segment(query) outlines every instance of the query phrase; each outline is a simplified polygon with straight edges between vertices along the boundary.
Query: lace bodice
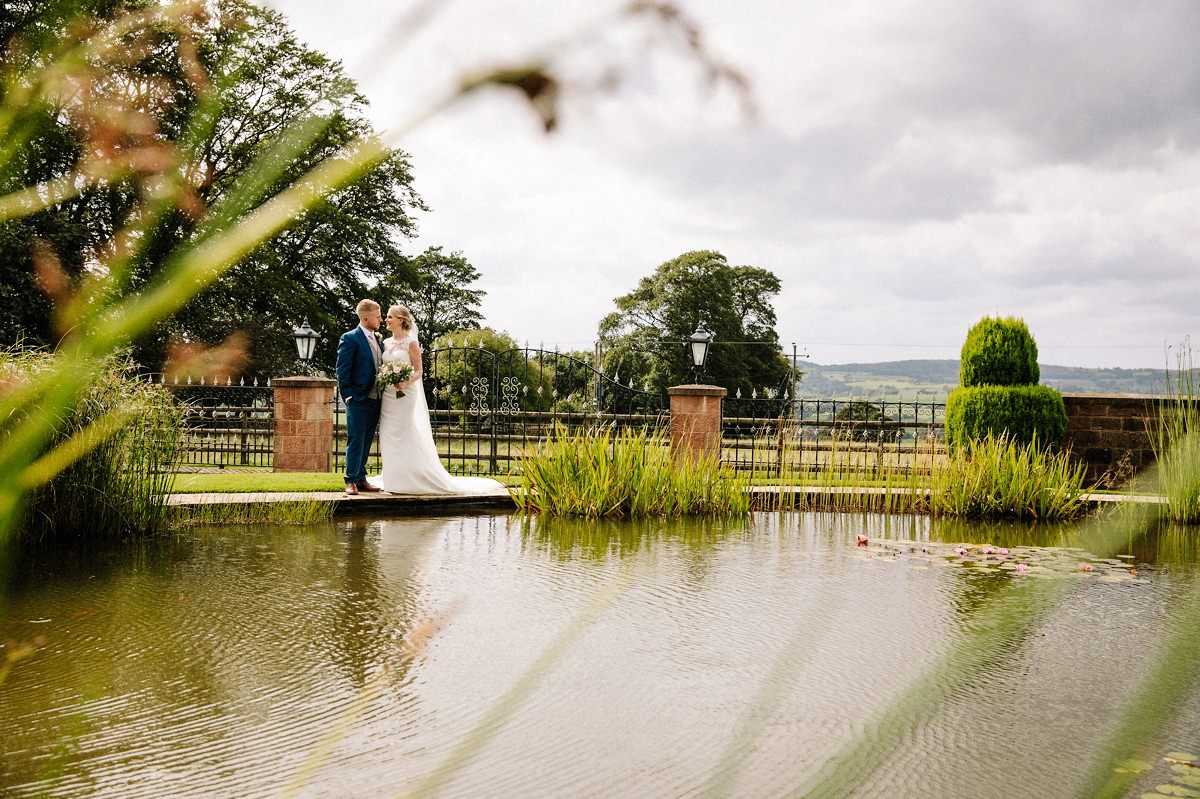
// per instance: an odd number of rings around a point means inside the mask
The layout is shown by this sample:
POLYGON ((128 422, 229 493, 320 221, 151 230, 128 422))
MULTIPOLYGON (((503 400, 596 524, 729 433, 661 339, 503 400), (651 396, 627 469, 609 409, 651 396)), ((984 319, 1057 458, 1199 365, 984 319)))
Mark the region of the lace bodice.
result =
POLYGON ((413 340, 410 336, 400 340, 390 339, 385 343, 385 348, 382 354, 382 360, 386 362, 390 362, 411 363, 408 349, 410 344, 413 340))

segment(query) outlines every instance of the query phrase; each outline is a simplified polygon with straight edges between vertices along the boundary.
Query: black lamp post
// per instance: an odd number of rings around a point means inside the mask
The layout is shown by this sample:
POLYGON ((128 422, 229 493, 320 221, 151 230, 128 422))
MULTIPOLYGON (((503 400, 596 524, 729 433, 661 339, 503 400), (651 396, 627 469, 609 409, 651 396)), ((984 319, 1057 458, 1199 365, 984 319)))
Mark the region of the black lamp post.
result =
POLYGON ((299 358, 306 372, 309 371, 309 365, 312 358, 315 346, 320 337, 318 333, 310 327, 306 317, 301 326, 293 328, 293 334, 299 358))
POLYGON ((703 321, 700 321, 695 331, 687 340, 692 358, 695 382, 699 383, 700 377, 703 371, 713 337, 712 333, 704 327, 703 321))

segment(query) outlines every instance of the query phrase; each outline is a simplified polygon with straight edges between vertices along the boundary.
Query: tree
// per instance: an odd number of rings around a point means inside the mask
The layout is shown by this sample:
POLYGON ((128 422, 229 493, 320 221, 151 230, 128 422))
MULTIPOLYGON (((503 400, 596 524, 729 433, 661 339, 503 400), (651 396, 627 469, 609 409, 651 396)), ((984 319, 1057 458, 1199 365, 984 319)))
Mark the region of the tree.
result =
POLYGON ((405 263, 405 267, 384 277, 374 291, 375 295, 385 297, 384 304, 399 302, 407 306, 419 323, 421 336, 427 342, 435 341, 451 331, 479 330, 483 318, 478 306, 486 291, 469 288, 481 275, 458 250, 444 255, 442 246, 433 246, 417 257, 405 263))
MULTIPOLYGON (((135 237, 115 282, 122 293, 135 293, 164 280, 169 254, 205 235, 196 225, 203 209, 252 208, 350 143, 373 134, 363 112, 366 103, 339 63, 298 43, 280 15, 243 0, 216 0, 206 5, 207 13, 188 16, 149 39, 142 52, 122 68, 98 71, 82 95, 49 112, 30 149, 45 154, 38 173, 18 176, 23 186, 53 178, 78 162, 82 147, 97 140, 90 108, 116 96, 127 100, 144 118, 145 134, 126 145, 130 158, 178 153, 190 200, 135 237), (201 101, 200 82, 218 85, 221 102, 201 101), (259 171, 257 183, 241 181, 253 163, 262 167, 272 157, 275 168, 259 171), (305 129, 312 135, 278 138, 280 133, 305 129)), ((149 369, 161 368, 172 340, 214 345, 238 330, 247 333, 250 370, 272 373, 290 368, 295 357, 290 330, 306 316, 316 328, 332 332, 317 346, 316 361, 331 364, 338 330, 351 324, 353 306, 379 277, 402 270, 405 262, 396 242, 415 233, 411 210, 423 209, 405 153, 393 151, 366 174, 296 217, 288 228, 254 250, 222 278, 135 342, 135 358, 149 369)), ((18 290, 0 293, 0 320, 14 319, 21 326, 4 331, 7 342, 19 335, 53 345, 48 304, 31 302, 32 251, 39 240, 47 242, 69 279, 78 279, 88 264, 109 260, 98 252, 127 221, 145 190, 136 169, 113 180, 100 180, 74 200, 0 231, 0 268, 18 290)), ((47 23, 34 16, 24 30, 0 30, 6 42, 19 34, 34 38, 47 23)), ((95 3, 107 16, 142 3, 95 3)))
MULTIPOLYGON (((511 405, 510 409, 531 410, 542 409, 550 403, 554 384, 554 371, 523 348, 508 334, 488 328, 451 331, 434 340, 425 353, 428 388, 441 406, 461 410, 485 407, 495 410, 492 404, 511 405)), ((470 420, 468 415, 462 415, 459 422, 465 426, 470 420)), ((482 420, 491 423, 495 421, 488 412, 482 420)))
POLYGON ((838 432, 848 434, 852 440, 871 441, 890 441, 899 427, 893 420, 882 412, 879 404, 865 401, 855 400, 844 405, 834 416, 835 428, 838 432))
POLYGON ((648 385, 655 390, 692 380, 692 364, 683 343, 702 321, 714 335, 703 379, 728 389, 731 395, 740 389, 746 397, 755 389, 785 388, 790 373, 786 359, 780 353, 775 313, 770 301, 780 290, 780 280, 770 271, 750 266, 729 266, 724 255, 713 251, 693 251, 661 264, 652 275, 642 279, 635 290, 614 300, 619 310, 605 317, 600 324, 600 339, 605 350, 604 373, 618 375, 621 382, 648 385))

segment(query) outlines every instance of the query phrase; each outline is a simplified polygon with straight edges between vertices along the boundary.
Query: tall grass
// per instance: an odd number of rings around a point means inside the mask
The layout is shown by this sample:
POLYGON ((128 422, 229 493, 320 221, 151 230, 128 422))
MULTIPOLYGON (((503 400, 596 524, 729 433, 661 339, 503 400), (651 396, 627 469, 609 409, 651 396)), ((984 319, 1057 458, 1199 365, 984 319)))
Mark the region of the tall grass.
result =
MULTIPOLYGON (((50 452, 72 441, 87 440, 99 428, 103 434, 87 451, 67 464, 29 494, 18 527, 22 540, 61 540, 152 533, 161 529, 166 519, 165 504, 171 469, 180 451, 183 409, 162 386, 149 385, 133 376, 126 360, 110 357, 84 387, 77 403, 58 420, 56 433, 47 444, 50 452), (113 431, 103 429, 112 418, 121 421, 113 431)), ((30 381, 50 366, 51 355, 33 351, 1 351, 0 372, 8 381, 30 381)), ((35 468, 54 469, 57 465, 51 456, 34 463, 35 468)))
POLYGON ((933 472, 929 509, 936 515, 975 518, 1008 518, 1053 520, 1074 518, 1085 510, 1085 465, 1071 459, 1068 452, 1048 450, 1035 439, 1023 444, 1005 435, 990 434, 984 438, 970 441, 952 448, 947 464, 933 472))
POLYGON ((520 479, 513 497, 523 512, 591 518, 608 518, 746 513, 749 509, 748 480, 721 466, 717 458, 673 458, 667 435, 661 430, 571 430, 558 425, 546 442, 522 458, 520 479))
MULTIPOLYGON (((882 457, 866 459, 854 448, 852 437, 834 434, 825 458, 807 469, 802 463, 796 471, 789 467, 794 462, 797 436, 784 434, 776 446, 780 465, 775 503, 765 503, 765 507, 777 510, 802 510, 817 509, 833 511, 899 513, 924 512, 928 507, 929 467, 919 466, 921 458, 914 458, 908 466, 890 463, 882 457)), ((932 454, 928 460, 932 464, 932 454)))
POLYGON ((1158 465, 1158 490, 1166 497, 1168 505, 1167 517, 1172 521, 1192 524, 1200 522, 1200 409, 1190 343, 1184 342, 1177 354, 1177 368, 1174 373, 1167 369, 1165 383, 1166 399, 1150 418, 1150 437, 1158 465))
POLYGON ((1084 466, 1074 463, 1066 452, 1051 452, 1037 443, 1021 444, 1005 436, 991 436, 956 447, 944 455, 930 439, 921 451, 911 453, 906 460, 891 460, 876 453, 862 452, 848 437, 834 435, 820 461, 806 465, 794 456, 796 436, 781 433, 772 446, 777 455, 777 474, 770 479, 774 502, 762 503, 771 509, 898 513, 929 513, 941 516, 982 519, 1003 517, 1049 520, 1075 518, 1085 510, 1084 466))
POLYGON ((335 503, 314 498, 277 501, 224 502, 171 506, 169 514, 169 521, 172 527, 179 527, 214 524, 226 525, 291 524, 309 524, 328 521, 333 518, 335 503))

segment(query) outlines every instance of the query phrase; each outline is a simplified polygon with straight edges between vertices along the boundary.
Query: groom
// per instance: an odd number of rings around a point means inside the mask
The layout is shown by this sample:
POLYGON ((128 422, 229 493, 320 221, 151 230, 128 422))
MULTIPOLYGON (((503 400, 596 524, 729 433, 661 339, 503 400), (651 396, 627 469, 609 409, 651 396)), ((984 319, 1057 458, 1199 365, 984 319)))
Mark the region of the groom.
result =
POLYGON ((381 324, 380 304, 365 298, 355 307, 361 324, 341 336, 337 352, 336 371, 340 394, 345 403, 347 439, 345 458, 346 469, 345 478, 347 496, 381 490, 366 481, 366 463, 379 421, 380 411, 380 392, 374 381, 382 358, 381 340, 378 331, 381 324))

